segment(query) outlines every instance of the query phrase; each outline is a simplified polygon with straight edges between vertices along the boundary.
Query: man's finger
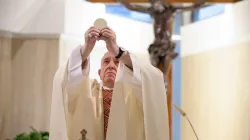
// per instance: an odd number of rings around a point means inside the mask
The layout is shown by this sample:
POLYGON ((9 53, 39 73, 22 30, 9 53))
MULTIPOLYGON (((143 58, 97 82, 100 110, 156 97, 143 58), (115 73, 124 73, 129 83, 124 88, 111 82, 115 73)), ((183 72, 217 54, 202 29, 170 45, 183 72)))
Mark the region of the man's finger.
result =
POLYGON ((100 32, 100 30, 96 28, 92 28, 88 31, 90 32, 93 31, 100 32))
POLYGON ((103 29, 99 32, 101 33, 108 32, 108 33, 112 33, 114 32, 108 29, 103 29))
POLYGON ((115 36, 113 34, 106 32, 105 32, 101 35, 110 39, 115 39, 115 36))
POLYGON ((107 41, 109 39, 105 36, 102 36, 98 39, 100 40, 107 41))
POLYGON ((92 26, 87 30, 95 29, 99 29, 93 26, 92 26))
POLYGON ((112 37, 111 33, 105 32, 101 35, 108 38, 112 37))
POLYGON ((99 30, 96 28, 92 26, 93 27, 91 27, 85 32, 85 36, 91 36, 90 33, 94 32, 98 34, 100 34, 100 30, 99 30))
POLYGON ((85 33, 89 33, 94 32, 100 34, 100 30, 96 29, 92 29, 88 31, 85 33))
POLYGON ((103 35, 105 33, 109 33, 110 34, 115 38, 116 38, 116 34, 112 31, 108 29, 104 29, 100 31, 102 32, 99 34, 103 35))
POLYGON ((96 36, 99 37, 100 35, 101 34, 94 32, 92 32, 88 34, 88 37, 96 36))
POLYGON ((98 38, 100 37, 94 36, 93 36, 89 38, 89 41, 94 42, 100 39, 98 38))
POLYGON ((113 32, 113 31, 110 27, 106 27, 101 30, 104 30, 106 29, 109 30, 113 32))

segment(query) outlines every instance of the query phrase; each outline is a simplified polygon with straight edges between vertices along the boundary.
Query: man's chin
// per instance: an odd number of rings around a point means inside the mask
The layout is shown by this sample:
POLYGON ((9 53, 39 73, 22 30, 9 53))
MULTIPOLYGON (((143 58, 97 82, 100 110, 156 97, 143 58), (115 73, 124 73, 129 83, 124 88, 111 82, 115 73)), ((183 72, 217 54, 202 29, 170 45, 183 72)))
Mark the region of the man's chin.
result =
POLYGON ((115 77, 105 77, 105 83, 108 85, 114 85, 115 81, 115 77))
POLYGON ((115 78, 113 77, 108 77, 104 79, 109 82, 114 82, 115 80, 115 78))

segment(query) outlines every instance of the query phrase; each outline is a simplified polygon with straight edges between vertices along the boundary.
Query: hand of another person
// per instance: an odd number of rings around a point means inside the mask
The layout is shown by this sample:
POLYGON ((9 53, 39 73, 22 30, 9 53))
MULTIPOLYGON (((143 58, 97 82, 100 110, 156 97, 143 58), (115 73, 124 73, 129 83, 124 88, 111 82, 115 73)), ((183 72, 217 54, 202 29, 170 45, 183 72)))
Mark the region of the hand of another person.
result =
POLYGON ((108 27, 101 29, 100 36, 100 40, 104 40, 106 43, 108 51, 114 56, 114 57, 118 55, 119 51, 119 47, 116 42, 116 35, 114 31, 108 27))
POLYGON ((99 40, 100 36, 100 30, 94 27, 90 27, 86 32, 85 35, 85 43, 81 49, 81 51, 84 61, 87 58, 93 49, 97 40, 99 40))

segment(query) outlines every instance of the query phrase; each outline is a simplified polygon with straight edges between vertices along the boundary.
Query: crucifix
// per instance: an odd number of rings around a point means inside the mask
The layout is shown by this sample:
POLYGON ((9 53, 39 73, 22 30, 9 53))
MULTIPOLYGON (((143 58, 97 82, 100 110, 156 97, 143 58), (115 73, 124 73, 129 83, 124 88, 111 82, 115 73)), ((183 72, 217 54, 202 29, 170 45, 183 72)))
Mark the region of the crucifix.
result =
POLYGON ((111 3, 116 2, 120 3, 129 10, 144 13, 150 14, 154 21, 153 25, 154 27, 154 36, 155 38, 153 43, 149 46, 148 51, 150 55, 151 62, 154 66, 158 68, 163 72, 165 81, 166 88, 169 94, 169 83, 171 83, 171 79, 170 82, 167 77, 171 71, 171 61, 179 55, 175 51, 175 42, 172 41, 172 27, 174 18, 176 13, 186 11, 191 11, 199 8, 203 6, 206 2, 213 3, 234 3, 240 0, 198 0, 200 1, 194 0, 87 0, 94 3, 98 2, 99 3, 111 3), (180 4, 185 3, 195 3, 190 6, 174 5, 175 2, 180 4), (149 3, 149 6, 144 6, 133 3, 149 3))
POLYGON ((86 138, 87 132, 84 128, 80 133, 81 133, 81 139, 78 140, 89 140, 86 138))
POLYGON ((171 62, 178 54, 174 51, 175 49, 176 44, 172 40, 173 28, 172 30, 173 21, 177 12, 187 11, 190 10, 194 10, 201 7, 202 6, 208 1, 206 0, 201 0, 197 2, 190 6, 186 6, 172 5, 166 3, 162 0, 149 0, 150 6, 144 6, 130 3, 125 0, 116 0, 120 3, 125 7, 130 10, 138 12, 150 14, 153 19, 154 23, 153 22, 154 35, 154 39, 153 43, 149 46, 148 51, 150 55, 151 64, 158 68, 162 71, 164 75, 166 88, 167 88, 168 81, 166 77, 166 72, 171 62))

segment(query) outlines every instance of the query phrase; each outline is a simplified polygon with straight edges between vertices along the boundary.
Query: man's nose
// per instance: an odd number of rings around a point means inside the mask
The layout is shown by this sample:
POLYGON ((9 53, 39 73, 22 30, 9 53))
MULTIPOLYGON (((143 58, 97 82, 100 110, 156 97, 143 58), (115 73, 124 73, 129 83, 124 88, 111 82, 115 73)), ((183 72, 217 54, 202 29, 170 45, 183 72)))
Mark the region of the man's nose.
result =
POLYGON ((112 61, 111 60, 108 66, 108 68, 112 69, 116 68, 116 66, 114 62, 112 61))

